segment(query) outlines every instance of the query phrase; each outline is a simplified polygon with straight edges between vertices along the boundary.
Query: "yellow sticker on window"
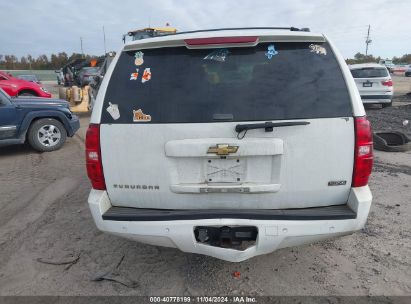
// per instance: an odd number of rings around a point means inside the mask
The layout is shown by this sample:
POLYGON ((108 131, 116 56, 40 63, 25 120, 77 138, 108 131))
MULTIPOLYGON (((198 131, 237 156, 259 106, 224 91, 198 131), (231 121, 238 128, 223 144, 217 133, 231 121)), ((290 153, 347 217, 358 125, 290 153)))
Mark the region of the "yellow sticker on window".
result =
POLYGON ((133 121, 136 122, 150 122, 151 120, 151 115, 144 114, 141 108, 137 110, 133 110, 133 121))

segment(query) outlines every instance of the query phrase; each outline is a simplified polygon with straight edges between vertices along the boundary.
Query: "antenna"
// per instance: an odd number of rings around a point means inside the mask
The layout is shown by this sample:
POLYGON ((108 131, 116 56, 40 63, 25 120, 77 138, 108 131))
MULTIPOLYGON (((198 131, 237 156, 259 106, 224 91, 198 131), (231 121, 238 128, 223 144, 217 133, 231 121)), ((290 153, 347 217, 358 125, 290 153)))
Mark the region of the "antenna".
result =
POLYGON ((107 54, 106 47, 106 42, 105 29, 103 24, 103 32, 104 46, 104 54, 106 55, 107 54))
POLYGON ((365 54, 367 57, 368 53, 368 47, 370 43, 371 45, 372 40, 370 38, 370 24, 368 27, 368 31, 366 40, 365 44, 366 42, 366 50, 365 54))

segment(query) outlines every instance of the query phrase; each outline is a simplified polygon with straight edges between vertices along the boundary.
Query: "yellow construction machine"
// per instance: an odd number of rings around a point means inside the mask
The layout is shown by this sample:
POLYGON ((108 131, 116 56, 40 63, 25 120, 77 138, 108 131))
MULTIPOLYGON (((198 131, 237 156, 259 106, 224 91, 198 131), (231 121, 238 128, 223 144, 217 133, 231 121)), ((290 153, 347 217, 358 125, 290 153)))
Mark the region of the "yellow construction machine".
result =
POLYGON ((124 43, 130 40, 134 41, 137 40, 144 39, 152 37, 162 36, 166 35, 175 34, 177 31, 177 29, 172 27, 166 26, 168 27, 149 27, 141 29, 132 30, 128 32, 129 33, 123 35, 123 41, 124 43))
POLYGON ((89 100, 90 102, 89 96, 89 92, 90 88, 88 85, 81 88, 80 86, 62 87, 59 88, 59 98, 64 99, 68 101, 70 105, 70 110, 75 113, 84 113, 90 110, 89 100))

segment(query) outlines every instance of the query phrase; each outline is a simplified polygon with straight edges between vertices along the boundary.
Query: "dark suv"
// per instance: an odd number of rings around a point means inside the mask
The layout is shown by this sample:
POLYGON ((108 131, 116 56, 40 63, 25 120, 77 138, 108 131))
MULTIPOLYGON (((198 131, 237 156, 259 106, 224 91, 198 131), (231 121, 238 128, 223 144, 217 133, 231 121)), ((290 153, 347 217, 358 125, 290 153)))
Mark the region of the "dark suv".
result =
POLYGON ((27 141, 35 150, 44 152, 57 150, 63 146, 67 136, 72 137, 80 126, 78 117, 74 115, 70 112, 68 102, 57 99, 46 99, 35 97, 26 97, 12 98, 0 88, 0 145, 21 144, 27 141))

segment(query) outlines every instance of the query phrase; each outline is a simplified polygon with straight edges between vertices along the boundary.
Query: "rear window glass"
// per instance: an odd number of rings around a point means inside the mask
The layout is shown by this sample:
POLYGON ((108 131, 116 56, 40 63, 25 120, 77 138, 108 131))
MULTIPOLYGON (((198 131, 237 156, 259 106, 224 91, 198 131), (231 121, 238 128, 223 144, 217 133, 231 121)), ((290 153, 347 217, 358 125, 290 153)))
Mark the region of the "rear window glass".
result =
POLYGON ((351 104, 346 85, 339 66, 328 44, 294 43, 263 43, 251 48, 205 49, 190 50, 185 47, 165 48, 122 52, 112 75, 105 96, 102 123, 132 123, 133 121, 145 123, 193 123, 214 122, 219 117, 231 117, 233 121, 257 121, 338 117, 346 117, 351 115, 351 104))
POLYGON ((351 72, 353 77, 356 78, 371 78, 386 77, 388 76, 388 72, 387 69, 383 68, 363 68, 361 69, 352 69, 351 72))

